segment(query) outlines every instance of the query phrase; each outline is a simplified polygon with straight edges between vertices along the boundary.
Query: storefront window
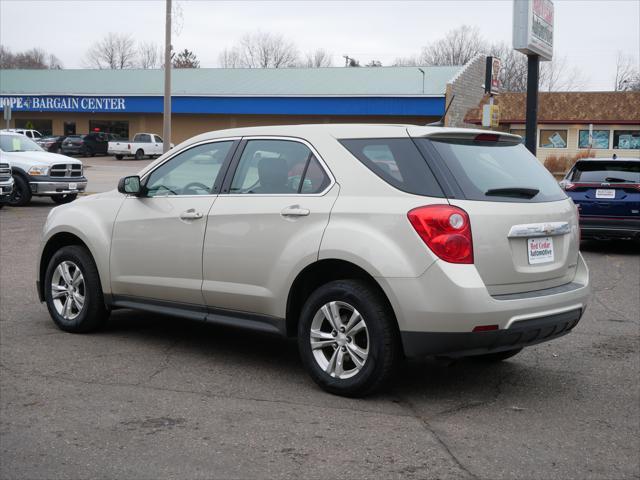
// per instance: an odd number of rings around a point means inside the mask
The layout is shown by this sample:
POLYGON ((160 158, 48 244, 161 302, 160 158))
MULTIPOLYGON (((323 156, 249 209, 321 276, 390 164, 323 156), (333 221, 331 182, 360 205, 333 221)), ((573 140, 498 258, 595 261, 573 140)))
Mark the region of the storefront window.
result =
POLYGON ((20 129, 36 130, 44 136, 49 136, 53 134, 52 127, 52 120, 42 119, 15 119, 15 128, 20 129))
POLYGON ((64 122, 64 130, 63 134, 66 136, 67 135, 75 135, 76 133, 76 123, 74 122, 64 122))
POLYGON ((592 130, 592 140, 590 144, 589 139, 589 130, 580 130, 579 133, 578 148, 609 149, 609 138, 610 130, 592 130))
POLYGON ((94 132, 111 133, 121 138, 129 138, 129 121, 118 121, 96 120, 89 120, 89 131, 94 132))
POLYGON ((640 149, 640 130, 614 130, 613 147, 615 149, 640 149))
POLYGON ((539 147, 544 148, 567 148, 567 130, 540 130, 539 147))

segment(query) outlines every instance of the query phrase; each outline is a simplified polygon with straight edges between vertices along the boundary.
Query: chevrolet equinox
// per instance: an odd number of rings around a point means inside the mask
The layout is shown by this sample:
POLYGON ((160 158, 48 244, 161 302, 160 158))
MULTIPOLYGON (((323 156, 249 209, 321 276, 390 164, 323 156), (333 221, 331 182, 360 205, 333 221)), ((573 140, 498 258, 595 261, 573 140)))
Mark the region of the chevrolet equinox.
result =
POLYGON ((400 125, 309 125, 245 128, 204 133, 181 144, 135 175, 121 179, 117 189, 52 209, 45 224, 38 266, 38 293, 58 327, 68 332, 87 332, 101 327, 112 309, 128 308, 297 337, 301 359, 310 375, 325 391, 358 397, 379 389, 392 377, 400 359, 430 356, 455 358, 471 356, 496 361, 509 358, 527 346, 561 337, 577 325, 585 309, 589 292, 588 269, 579 251, 578 210, 554 179, 515 135, 478 130, 400 125))

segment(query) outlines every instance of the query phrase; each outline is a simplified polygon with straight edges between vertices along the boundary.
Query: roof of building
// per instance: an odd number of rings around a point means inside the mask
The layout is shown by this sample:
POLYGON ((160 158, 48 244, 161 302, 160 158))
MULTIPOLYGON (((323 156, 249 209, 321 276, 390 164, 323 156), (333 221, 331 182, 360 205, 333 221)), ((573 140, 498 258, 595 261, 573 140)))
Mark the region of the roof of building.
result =
MULTIPOLYGON (((603 124, 623 123, 640 124, 640 92, 539 92, 538 123, 586 123, 603 124)), ((524 123, 526 116, 526 92, 512 92, 497 95, 494 99, 494 103, 500 106, 500 123, 524 123)), ((464 120, 469 123, 481 123, 482 117, 482 106, 488 102, 488 96, 485 96, 477 108, 470 109, 464 120)))
MULTIPOLYGON (((425 72, 423 90, 423 77, 418 67, 304 68, 270 69, 174 69, 172 73, 172 94, 182 96, 401 96, 444 95, 446 85, 462 67, 458 66, 443 67, 421 67, 425 72)), ((155 96, 163 94, 163 70, 0 70, 0 95, 81 95, 155 96)))

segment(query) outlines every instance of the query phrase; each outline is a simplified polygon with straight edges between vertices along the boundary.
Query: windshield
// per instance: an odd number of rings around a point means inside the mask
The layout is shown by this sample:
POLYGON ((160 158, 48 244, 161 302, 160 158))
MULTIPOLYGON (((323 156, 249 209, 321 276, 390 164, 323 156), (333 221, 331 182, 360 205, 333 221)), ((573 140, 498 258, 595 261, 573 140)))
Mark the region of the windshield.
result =
POLYGON ((420 142, 431 142, 440 155, 444 164, 450 171, 467 199, 474 200, 510 202, 544 202, 561 200, 567 198, 555 179, 537 159, 521 144, 494 142, 458 140, 431 140, 421 139, 420 142))
POLYGON ((591 182, 626 183, 640 183, 640 162, 634 162, 618 160, 610 161, 583 161, 576 164, 570 177, 570 181, 575 182, 583 182, 587 183, 591 182))
POLYGON ((13 152, 36 151, 43 151, 43 149, 32 140, 23 135, 17 134, 13 135, 0 135, 0 149, 5 152, 13 152))

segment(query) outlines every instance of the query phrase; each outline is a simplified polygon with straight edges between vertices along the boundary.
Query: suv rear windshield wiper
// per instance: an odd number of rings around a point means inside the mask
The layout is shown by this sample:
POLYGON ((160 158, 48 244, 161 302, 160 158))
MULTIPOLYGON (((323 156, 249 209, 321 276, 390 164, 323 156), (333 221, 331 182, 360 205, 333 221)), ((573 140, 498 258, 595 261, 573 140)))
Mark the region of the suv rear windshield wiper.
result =
POLYGON ((538 189, 518 187, 507 187, 505 188, 500 188, 490 189, 485 192, 485 196, 499 196, 506 197, 525 198, 530 199, 534 197, 539 193, 538 189))

